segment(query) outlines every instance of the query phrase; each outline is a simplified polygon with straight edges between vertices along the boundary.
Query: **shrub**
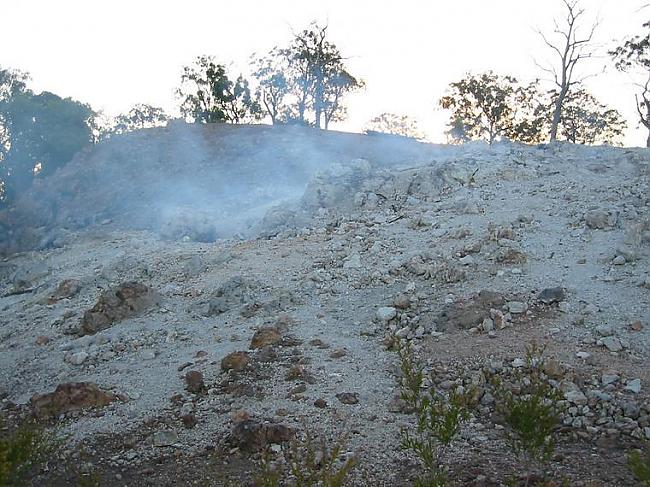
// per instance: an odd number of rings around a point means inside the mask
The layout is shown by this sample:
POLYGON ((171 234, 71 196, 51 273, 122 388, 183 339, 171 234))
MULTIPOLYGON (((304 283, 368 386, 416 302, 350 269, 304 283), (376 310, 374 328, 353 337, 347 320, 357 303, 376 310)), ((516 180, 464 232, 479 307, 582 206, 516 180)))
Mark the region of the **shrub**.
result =
POLYGON ((35 468, 44 464, 55 449, 56 442, 51 435, 46 432, 40 427, 32 423, 24 423, 16 429, 0 438, 0 487, 19 485, 23 485, 28 474, 35 468))
POLYGON ((647 487, 650 487, 650 445, 646 444, 645 451, 637 450, 633 450, 628 456, 628 464, 633 474, 641 483, 647 487))
POLYGON ((416 419, 416 426, 414 434, 407 429, 401 431, 401 447, 415 453, 425 467, 425 474, 415 481, 416 487, 434 487, 446 485, 447 480, 446 470, 442 464, 445 451, 455 438, 462 423, 469 419, 469 406, 474 395, 472 391, 454 391, 446 395, 440 394, 432 387, 424 391, 424 368, 414 357, 411 347, 396 340, 402 375, 401 390, 401 397, 409 407, 415 411, 416 419))

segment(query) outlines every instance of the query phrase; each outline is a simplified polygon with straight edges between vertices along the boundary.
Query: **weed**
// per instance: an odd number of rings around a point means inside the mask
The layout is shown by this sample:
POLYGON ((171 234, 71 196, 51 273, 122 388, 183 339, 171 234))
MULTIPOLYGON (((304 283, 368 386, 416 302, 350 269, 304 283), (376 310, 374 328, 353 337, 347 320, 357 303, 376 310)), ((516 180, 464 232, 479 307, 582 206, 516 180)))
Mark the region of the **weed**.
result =
POLYGON ((497 400, 497 410, 502 416, 508 432, 508 441, 516 453, 525 460, 529 471, 533 463, 545 466, 551 458, 555 448, 555 442, 554 433, 560 421, 563 408, 560 402, 563 398, 559 390, 549 383, 543 372, 545 360, 543 356, 544 350, 534 344, 526 348, 526 364, 515 372, 514 382, 522 388, 519 394, 513 393, 512 389, 499 381, 495 382, 495 389, 497 400))
POLYGON ((37 425, 27 421, 11 432, 2 434, 0 438, 0 487, 19 485, 23 485, 27 477, 32 470, 44 464, 56 448, 56 442, 53 436, 37 425))
POLYGON ((262 457, 262 470, 254 477, 254 486, 259 487, 275 487, 281 485, 282 479, 288 477, 292 479, 291 485, 295 487, 311 487, 315 486, 330 487, 342 487, 350 472, 356 466, 356 459, 352 456, 341 462, 340 458, 344 451, 347 438, 343 435, 339 436, 330 448, 324 437, 316 438, 306 426, 304 436, 302 440, 294 439, 289 448, 283 451, 285 463, 272 464, 267 451, 262 457))
POLYGON ((446 485, 446 472, 442 463, 445 452, 456 436, 462 423, 469 419, 469 409, 474 391, 453 391, 447 395, 439 394, 433 387, 423 391, 424 379, 424 367, 415 359, 410 344, 404 345, 398 340, 396 341, 402 375, 401 397, 416 414, 416 428, 413 434, 407 428, 401 431, 401 447, 415 453, 425 467, 425 473, 415 483, 416 487, 434 487, 446 485))
POLYGON ((637 479, 638 480, 647 487, 650 487, 650 445, 646 444, 644 451, 638 450, 633 450, 628 456, 628 464, 632 472, 637 479))

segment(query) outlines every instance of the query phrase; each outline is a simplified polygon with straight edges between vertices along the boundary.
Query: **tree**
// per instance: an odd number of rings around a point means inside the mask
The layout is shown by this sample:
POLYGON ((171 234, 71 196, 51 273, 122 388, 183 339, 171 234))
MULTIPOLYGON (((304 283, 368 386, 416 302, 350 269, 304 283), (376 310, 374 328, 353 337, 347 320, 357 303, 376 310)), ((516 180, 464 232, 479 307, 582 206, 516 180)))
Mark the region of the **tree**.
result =
POLYGON ((241 75, 234 81, 229 79, 224 65, 216 64, 212 56, 199 56, 195 61, 194 65, 184 67, 181 83, 181 87, 177 90, 177 94, 181 100, 181 113, 196 122, 203 123, 225 122, 240 123, 258 119, 261 115, 261 109, 258 103, 252 99, 248 82, 241 75))
POLYGON ((603 143, 612 145, 619 143, 627 124, 618 111, 612 109, 601 103, 593 96, 582 88, 581 90, 569 93, 565 100, 559 126, 559 133, 567 140, 572 143, 589 144, 603 143))
POLYGON ((588 34, 583 36, 578 35, 585 9, 580 9, 578 0, 563 0, 566 10, 565 25, 561 28, 555 18, 553 34, 558 38, 553 41, 542 32, 538 31, 544 42, 557 56, 559 63, 548 67, 538 65, 541 69, 553 76, 553 81, 557 88, 553 114, 551 121, 550 136, 551 142, 556 140, 564 102, 571 88, 584 80, 575 78, 576 74, 575 70, 576 66, 580 61, 592 57, 593 53, 590 49, 590 44, 598 22, 593 22, 588 34))
POLYGON ((255 98, 258 104, 266 111, 274 125, 286 121, 290 113, 290 109, 287 104, 287 99, 290 92, 290 83, 287 75, 289 67, 286 58, 276 46, 266 56, 252 59, 252 64, 254 68, 253 76, 257 79, 258 84, 255 94, 255 98))
POLYGON ((343 121, 347 116, 347 111, 345 107, 342 103, 343 96, 347 93, 358 89, 362 89, 365 85, 363 81, 357 79, 347 72, 342 64, 335 73, 331 75, 324 87, 323 102, 324 129, 328 130, 330 122, 335 121, 343 121))
POLYGON ((451 110, 448 134, 452 139, 460 142, 475 139, 485 139, 491 144, 496 140, 503 137, 526 142, 536 142, 541 136, 543 124, 543 113, 537 100, 536 82, 526 86, 521 86, 516 79, 510 76, 500 76, 490 72, 479 75, 468 75, 465 79, 450 84, 450 93, 442 97, 439 102, 442 108, 451 110))
POLYGON ((37 95, 28 90, 15 93, 0 103, 0 113, 5 129, 9 135, 9 148, 1 164, 1 177, 4 182, 4 197, 5 201, 28 188, 35 178, 46 177, 72 159, 73 155, 91 140, 91 132, 87 122, 93 112, 89 106, 68 98, 64 99, 47 91, 37 95))
POLYGON ((640 89, 640 94, 635 94, 635 103, 640 123, 649 130, 645 146, 650 148, 650 21, 644 23, 643 27, 649 31, 645 35, 639 35, 626 40, 623 45, 618 47, 609 53, 615 60, 617 69, 624 72, 634 71, 638 74, 640 78, 645 79, 644 83, 639 82, 635 83, 640 89))
POLYGON ((377 132, 390 134, 419 139, 424 137, 421 131, 419 130, 417 122, 413 119, 406 115, 399 115, 392 113, 383 113, 369 121, 366 127, 366 132, 377 132))
POLYGON ((127 113, 116 116, 115 125, 112 132, 116 134, 124 133, 136 130, 161 126, 165 126, 169 118, 164 109, 146 104, 135 104, 127 113))

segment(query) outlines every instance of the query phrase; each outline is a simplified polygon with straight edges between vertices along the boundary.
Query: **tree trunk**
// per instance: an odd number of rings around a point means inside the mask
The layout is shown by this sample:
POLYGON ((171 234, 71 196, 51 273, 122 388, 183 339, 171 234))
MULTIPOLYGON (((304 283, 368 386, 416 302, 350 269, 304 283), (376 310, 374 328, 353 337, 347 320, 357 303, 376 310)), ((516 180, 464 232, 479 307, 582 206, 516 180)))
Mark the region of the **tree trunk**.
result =
POLYGON ((555 104, 550 134, 550 141, 553 142, 557 140, 557 134, 558 128, 561 118, 563 103, 567 93, 567 89, 563 88, 560 92, 555 104))
POLYGON ((646 143, 646 147, 649 148, 650 148, 650 128, 649 126, 648 131, 649 131, 646 143))

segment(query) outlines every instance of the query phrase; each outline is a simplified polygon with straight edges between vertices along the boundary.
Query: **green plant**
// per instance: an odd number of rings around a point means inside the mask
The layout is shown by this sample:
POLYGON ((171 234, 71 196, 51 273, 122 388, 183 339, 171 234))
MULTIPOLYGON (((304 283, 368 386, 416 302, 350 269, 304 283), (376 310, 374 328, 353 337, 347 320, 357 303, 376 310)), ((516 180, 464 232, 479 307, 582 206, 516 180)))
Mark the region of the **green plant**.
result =
POLYGON ((7 433, 3 432, 0 438, 0 487, 22 485, 31 470, 44 464, 55 449, 56 443, 52 435, 34 423, 27 422, 12 431, 7 433))
POLYGON ((524 366, 516 370, 513 382, 520 390, 515 394, 512 387, 505 384, 501 381, 495 381, 495 394, 497 398, 497 410, 501 415, 507 429, 509 443, 516 453, 526 461, 528 472, 534 462, 543 465, 547 464, 551 458, 555 449, 555 443, 554 432, 559 424, 563 407, 560 402, 563 398, 559 390, 549 383, 543 371, 545 362, 543 349, 534 344, 526 347, 526 357, 524 366))
POLYGON ((446 395, 440 394, 432 387, 424 390, 424 368, 415 358, 409 343, 405 345, 396 339, 397 350, 400 361, 400 369, 402 374, 401 389, 401 398, 416 414, 416 427, 413 433, 406 428, 401 431, 401 447, 415 453, 425 467, 425 474, 415 481, 416 487, 434 487, 446 485, 447 477, 442 462, 445 452, 456 436, 462 423, 469 419, 469 409, 474 391, 454 391, 446 395))
POLYGON ((261 471, 254 477, 254 486, 259 487, 274 487, 282 485, 282 479, 286 477, 292 478, 291 485, 295 487, 310 487, 314 486, 331 487, 339 487, 343 486, 350 472, 356 465, 356 459, 352 456, 343 461, 339 460, 344 450, 347 439, 345 435, 340 435, 332 446, 328 446, 326 439, 322 437, 318 438, 304 425, 304 438, 292 440, 289 448, 283 451, 285 466, 280 463, 273 465, 270 460, 268 451, 263 454, 261 471))
POLYGON ((633 450, 628 456, 628 464, 632 472, 637 479, 647 487, 650 487, 650 445, 646 444, 644 451, 638 450, 633 450))

